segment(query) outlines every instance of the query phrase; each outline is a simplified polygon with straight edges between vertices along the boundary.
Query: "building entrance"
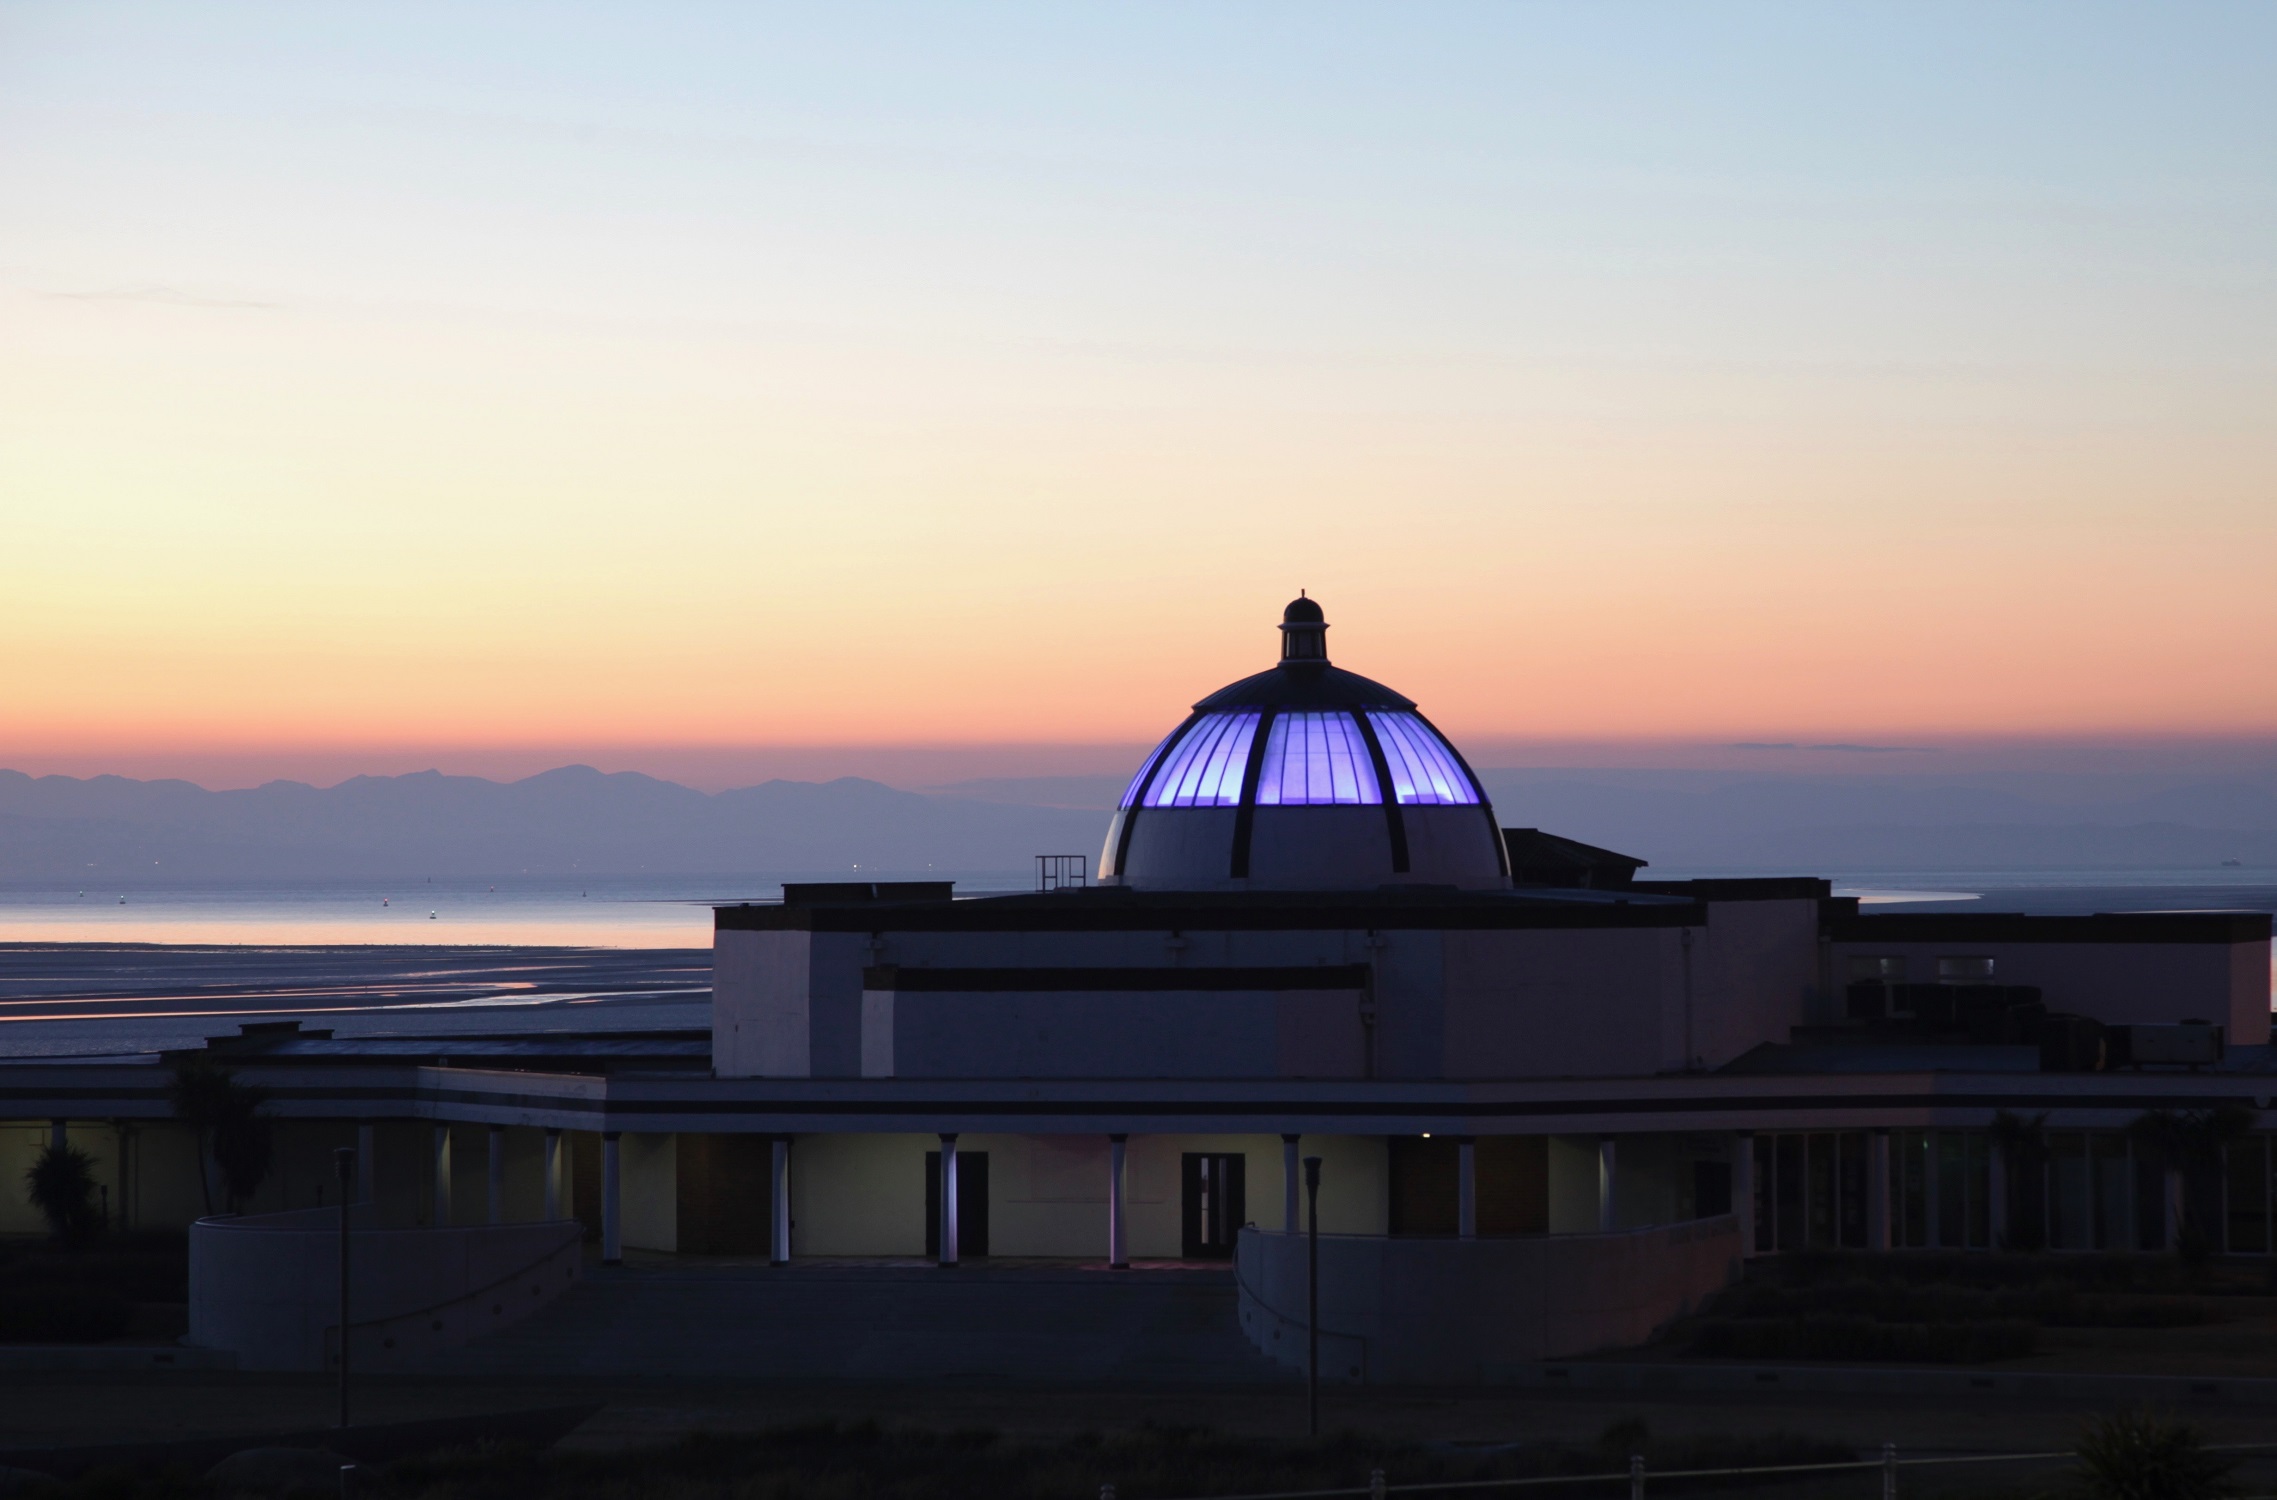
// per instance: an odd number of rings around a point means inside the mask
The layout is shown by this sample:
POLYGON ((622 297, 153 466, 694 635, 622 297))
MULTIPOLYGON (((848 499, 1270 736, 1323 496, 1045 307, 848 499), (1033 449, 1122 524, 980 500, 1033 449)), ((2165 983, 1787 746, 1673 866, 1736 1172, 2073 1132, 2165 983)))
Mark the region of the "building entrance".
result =
MULTIPOLYGON (((957 1154, 958 1259, 986 1258, 989 1254, 988 1192, 988 1152, 960 1150, 957 1154)), ((926 1152, 925 1167, 926 1218, 925 1255, 936 1258, 940 1253, 941 1155, 939 1151, 926 1152)))
POLYGON ((1244 1182, 1244 1154, 1184 1153, 1182 1160, 1182 1258, 1229 1261, 1234 1255, 1236 1236, 1245 1219, 1244 1182))

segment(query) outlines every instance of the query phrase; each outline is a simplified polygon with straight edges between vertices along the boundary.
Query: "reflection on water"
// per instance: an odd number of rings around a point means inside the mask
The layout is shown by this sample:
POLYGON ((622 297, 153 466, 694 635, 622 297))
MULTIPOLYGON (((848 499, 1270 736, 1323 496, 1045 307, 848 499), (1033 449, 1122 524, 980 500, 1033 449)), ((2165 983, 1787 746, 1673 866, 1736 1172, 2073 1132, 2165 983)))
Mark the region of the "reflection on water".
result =
MULTIPOLYGON (((157 884, 72 888, 20 883, 0 884, 0 942, 53 942, 204 944, 461 944, 643 948, 709 946, 712 903, 780 898, 779 877, 595 877, 589 880, 524 878, 486 881, 416 879, 388 882, 157 884)), ((1004 888, 1002 875, 961 882, 958 889, 1004 888)))
POLYGON ((1960 903, 1980 900, 1978 893, 1925 890, 1907 890, 1851 886, 1836 884, 1831 891, 1834 896, 1855 898, 1864 906, 1932 902, 1960 903))

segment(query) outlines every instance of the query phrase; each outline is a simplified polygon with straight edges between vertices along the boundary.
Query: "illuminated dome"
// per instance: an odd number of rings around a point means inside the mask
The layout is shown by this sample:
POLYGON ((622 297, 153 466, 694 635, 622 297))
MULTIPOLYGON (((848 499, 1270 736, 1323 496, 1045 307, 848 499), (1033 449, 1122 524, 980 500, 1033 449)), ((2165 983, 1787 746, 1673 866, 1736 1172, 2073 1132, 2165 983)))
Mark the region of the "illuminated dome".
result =
POLYGON ((1213 693, 1145 759, 1120 801, 1099 863, 1102 880, 1147 889, 1364 889, 1404 884, 1503 889, 1509 874, 1492 806, 1460 754, 1407 699, 1381 684, 1328 664, 1325 616, 1316 602, 1301 596, 1283 611, 1281 663, 1213 693))

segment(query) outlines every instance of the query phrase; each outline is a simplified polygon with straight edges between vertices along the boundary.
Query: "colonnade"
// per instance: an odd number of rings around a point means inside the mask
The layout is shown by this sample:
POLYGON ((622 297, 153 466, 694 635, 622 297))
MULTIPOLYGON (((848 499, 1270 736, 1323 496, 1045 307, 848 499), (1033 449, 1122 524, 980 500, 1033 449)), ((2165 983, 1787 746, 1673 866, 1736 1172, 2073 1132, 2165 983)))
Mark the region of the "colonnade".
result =
MULTIPOLYGON (((622 1131, 599 1132, 599 1222, 602 1262, 613 1266, 623 1261, 625 1184, 622 1131)), ((1108 1134, 1106 1257, 1111 1269, 1130 1267, 1129 1134, 1108 1134)), ((960 1262, 958 1132, 939 1132, 939 1229, 936 1265, 953 1268, 960 1262)), ((791 1137, 779 1135, 770 1139, 769 1260, 779 1266, 791 1259, 791 1137)), ((431 1126, 429 1223, 446 1226, 454 1217, 453 1124, 435 1121, 431 1126)), ((506 1221, 506 1125, 488 1125, 481 1222, 500 1225, 506 1221)), ((1457 1137, 1459 1237, 1476 1238, 1479 1232, 1476 1136, 1457 1137)), ((553 1221, 563 1215, 564 1130, 550 1126, 543 1131, 542 1218, 553 1221)), ((1302 1231, 1300 1135, 1283 1132, 1281 1231, 1302 1231)), ((1598 1142, 1598 1224, 1604 1231, 1615 1227, 1617 1139, 1607 1135, 1598 1142)), ((358 1202, 376 1202, 377 1123, 366 1121, 356 1124, 358 1202)), ((51 1131, 57 1143, 65 1138, 60 1120, 51 1131)))

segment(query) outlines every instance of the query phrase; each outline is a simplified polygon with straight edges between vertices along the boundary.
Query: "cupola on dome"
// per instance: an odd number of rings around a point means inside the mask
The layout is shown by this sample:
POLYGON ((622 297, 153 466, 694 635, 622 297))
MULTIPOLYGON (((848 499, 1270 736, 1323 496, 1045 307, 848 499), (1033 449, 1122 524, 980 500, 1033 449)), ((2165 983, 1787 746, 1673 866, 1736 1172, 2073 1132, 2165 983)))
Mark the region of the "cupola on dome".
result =
POLYGON ((1464 759, 1408 699, 1378 683, 1328 663, 1325 616, 1317 602, 1301 595, 1283 610, 1280 664, 1208 696, 1143 762, 1119 803, 1099 864, 1102 879, 1131 887, 1161 889, 1366 889, 1401 883, 1499 889, 1508 885, 1507 863, 1493 809, 1464 759))

